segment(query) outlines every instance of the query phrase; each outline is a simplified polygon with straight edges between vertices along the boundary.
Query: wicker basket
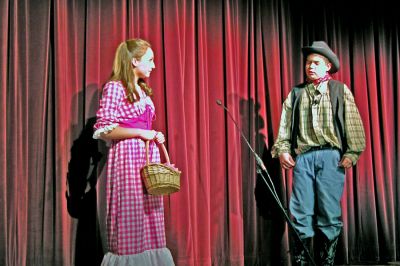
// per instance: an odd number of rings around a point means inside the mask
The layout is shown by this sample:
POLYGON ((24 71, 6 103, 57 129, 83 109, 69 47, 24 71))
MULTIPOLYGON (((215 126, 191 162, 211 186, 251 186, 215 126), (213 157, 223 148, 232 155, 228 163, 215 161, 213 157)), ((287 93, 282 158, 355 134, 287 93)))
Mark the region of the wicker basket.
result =
POLYGON ((146 164, 141 170, 141 175, 148 193, 152 195, 167 195, 179 191, 180 187, 180 177, 181 171, 171 166, 169 156, 164 144, 160 145, 166 159, 166 164, 158 163, 149 163, 149 141, 146 141, 146 164))

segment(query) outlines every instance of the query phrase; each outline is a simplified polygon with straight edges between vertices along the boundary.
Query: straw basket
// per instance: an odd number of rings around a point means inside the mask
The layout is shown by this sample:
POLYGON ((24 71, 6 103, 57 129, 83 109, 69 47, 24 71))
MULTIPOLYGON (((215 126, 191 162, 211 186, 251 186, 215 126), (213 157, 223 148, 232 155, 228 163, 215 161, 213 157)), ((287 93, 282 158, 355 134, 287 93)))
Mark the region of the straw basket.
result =
POLYGON ((169 156, 164 144, 160 145, 165 156, 166 160, 166 164, 158 163, 149 163, 149 141, 146 141, 146 164, 141 170, 141 175, 148 193, 154 195, 167 195, 179 191, 180 187, 180 177, 181 171, 171 166, 169 156))

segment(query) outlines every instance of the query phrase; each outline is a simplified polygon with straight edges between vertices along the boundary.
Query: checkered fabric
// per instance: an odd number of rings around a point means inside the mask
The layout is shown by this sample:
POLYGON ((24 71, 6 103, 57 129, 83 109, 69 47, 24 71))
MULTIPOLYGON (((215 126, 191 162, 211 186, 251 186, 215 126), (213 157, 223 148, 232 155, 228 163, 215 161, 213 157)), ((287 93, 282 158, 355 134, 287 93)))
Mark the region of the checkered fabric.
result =
MULTIPOLYGON (((147 250, 158 249, 166 246, 163 201, 162 196, 153 196, 146 193, 140 174, 140 170, 145 164, 145 142, 138 138, 113 141, 109 150, 107 166, 107 231, 109 252, 119 255, 128 255, 141 253, 147 250)), ((97 113, 97 121, 94 127, 97 135, 101 132, 107 132, 119 123, 142 115, 149 105, 153 118, 155 111, 154 105, 150 98, 143 93, 140 100, 132 104, 127 101, 124 87, 121 82, 111 81, 104 86, 100 107, 97 113)), ((160 162, 160 157, 157 145, 150 143, 150 162, 160 162)))

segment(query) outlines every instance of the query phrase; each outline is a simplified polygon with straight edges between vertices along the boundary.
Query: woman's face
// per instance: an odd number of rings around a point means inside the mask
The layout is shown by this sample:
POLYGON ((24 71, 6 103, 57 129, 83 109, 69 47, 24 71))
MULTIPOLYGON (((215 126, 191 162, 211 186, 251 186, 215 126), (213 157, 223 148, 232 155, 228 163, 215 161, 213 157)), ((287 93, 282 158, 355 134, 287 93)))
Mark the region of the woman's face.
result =
POLYGON ((155 67, 154 60, 154 54, 151 48, 148 48, 145 53, 140 60, 135 59, 135 58, 131 61, 134 66, 135 75, 140 78, 147 78, 150 76, 151 72, 155 67))
POLYGON ((331 65, 328 60, 324 57, 318 54, 311 54, 307 56, 305 67, 306 76, 311 80, 316 80, 325 76, 330 69, 331 65))

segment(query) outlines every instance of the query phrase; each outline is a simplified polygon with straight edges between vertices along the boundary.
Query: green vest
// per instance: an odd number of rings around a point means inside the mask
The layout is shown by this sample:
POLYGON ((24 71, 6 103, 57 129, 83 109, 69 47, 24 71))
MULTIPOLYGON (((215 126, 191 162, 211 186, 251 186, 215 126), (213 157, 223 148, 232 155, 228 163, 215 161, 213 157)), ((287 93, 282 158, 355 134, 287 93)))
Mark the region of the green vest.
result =
MULTIPOLYGON (((341 153, 343 154, 347 147, 347 142, 345 134, 345 127, 344 120, 345 122, 344 105, 344 84, 338 81, 334 80, 329 80, 328 82, 329 94, 334 118, 333 120, 335 131, 341 146, 341 153)), ((303 83, 293 88, 292 93, 292 112, 291 135, 291 151, 292 155, 296 156, 295 150, 297 147, 297 137, 299 129, 298 127, 299 123, 299 109, 301 98, 300 96, 305 92, 306 83, 303 83)))

